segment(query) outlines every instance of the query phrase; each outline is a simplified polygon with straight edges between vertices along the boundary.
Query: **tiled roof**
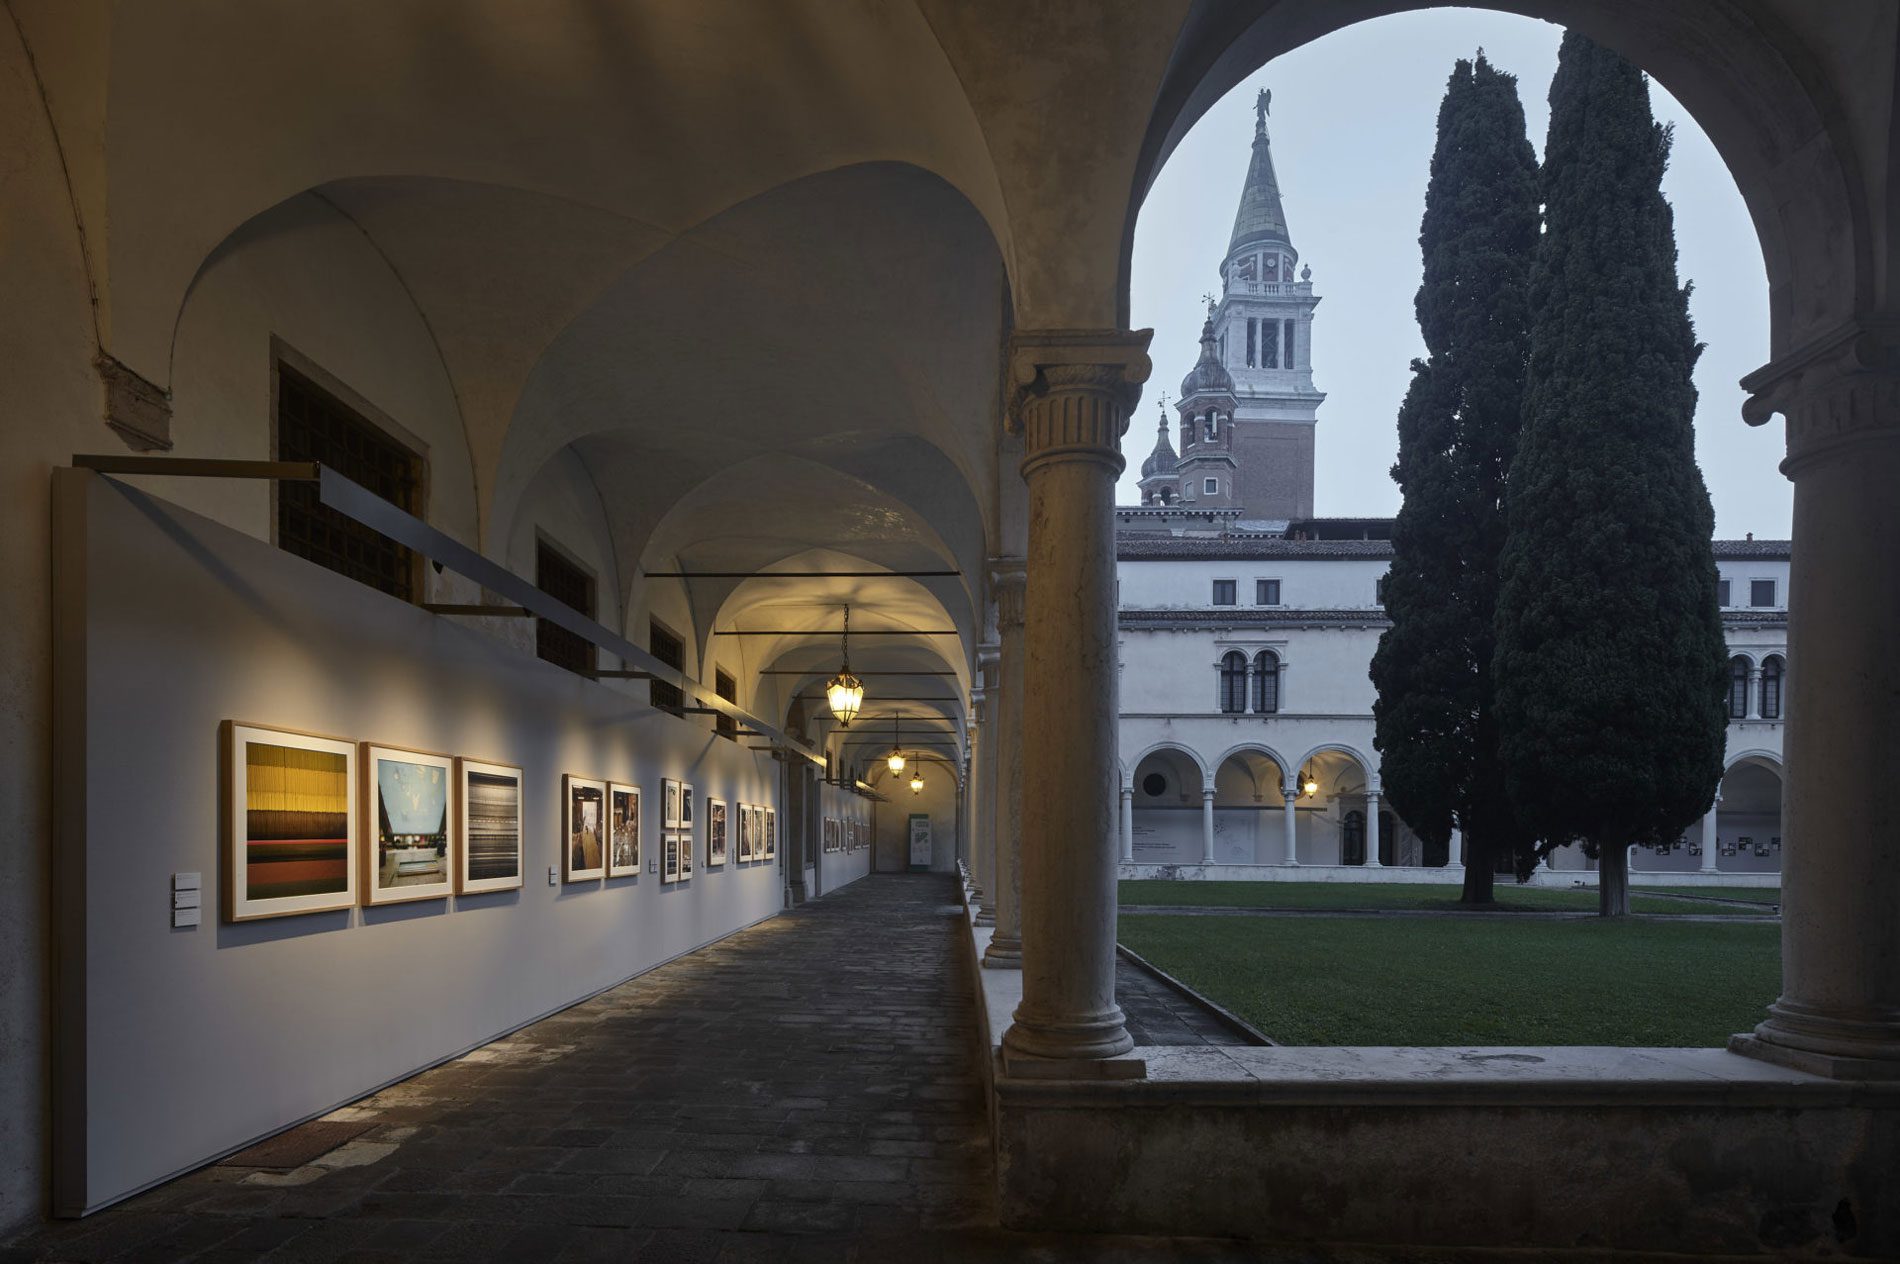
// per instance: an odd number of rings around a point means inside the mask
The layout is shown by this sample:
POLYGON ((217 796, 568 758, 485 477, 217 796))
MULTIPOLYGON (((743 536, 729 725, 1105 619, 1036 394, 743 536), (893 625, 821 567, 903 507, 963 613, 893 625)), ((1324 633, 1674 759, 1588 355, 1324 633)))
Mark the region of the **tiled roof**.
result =
POLYGON ((1392 557, 1391 541, 1344 540, 1338 541, 1292 540, 1276 537, 1228 538, 1127 535, 1118 540, 1117 551, 1120 560, 1256 559, 1337 558, 1383 559, 1392 557))
MULTIPOLYGON (((1291 540, 1278 537, 1213 537, 1138 535, 1128 534, 1117 540, 1118 559, 1130 561, 1165 561, 1207 559, 1272 560, 1347 558, 1367 560, 1390 559, 1393 547, 1389 540, 1291 540)), ((1712 547, 1717 560, 1789 560, 1791 542, 1784 540, 1715 540, 1712 547)))
MULTIPOLYGON (((1249 607, 1187 607, 1179 608, 1125 608, 1118 610, 1118 622, 1125 627, 1158 630, 1173 628, 1266 628, 1336 626, 1384 627, 1391 622, 1381 608, 1343 609, 1264 609, 1249 607)), ((1727 610, 1722 612, 1724 627, 1732 629, 1786 627, 1788 617, 1786 610, 1727 610)))
POLYGON ((1789 560, 1791 552, 1791 540, 1730 540, 1718 539, 1712 542, 1716 559, 1789 560))

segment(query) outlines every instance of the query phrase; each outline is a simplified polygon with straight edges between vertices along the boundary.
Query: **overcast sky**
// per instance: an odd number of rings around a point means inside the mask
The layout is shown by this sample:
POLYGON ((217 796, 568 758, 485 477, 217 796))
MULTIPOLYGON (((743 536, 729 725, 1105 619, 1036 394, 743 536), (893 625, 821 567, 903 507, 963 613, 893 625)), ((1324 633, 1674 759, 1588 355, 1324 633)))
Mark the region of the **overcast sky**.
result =
MULTIPOLYGON (((1561 27, 1529 19, 1477 10, 1432 10, 1363 22, 1296 50, 1251 75, 1203 117, 1172 155, 1141 211, 1133 256, 1132 315, 1134 327, 1153 326, 1155 373, 1123 445, 1130 462, 1119 499, 1135 504, 1137 467, 1153 446, 1158 392, 1172 400, 1197 356, 1203 292, 1215 291, 1249 157, 1256 93, 1263 85, 1273 92, 1269 131, 1293 243, 1321 298, 1312 335, 1315 384, 1328 398, 1319 411, 1315 512, 1327 516, 1392 516, 1400 500, 1388 472, 1396 454, 1395 414, 1409 381, 1409 361, 1424 354, 1412 308, 1422 269, 1417 239, 1439 104, 1454 61, 1482 47, 1493 65, 1517 76, 1531 142, 1541 155, 1561 27)), ((1680 277, 1695 283, 1690 307, 1698 336, 1707 346, 1698 364, 1697 454, 1715 506, 1718 537, 1786 538, 1791 524, 1791 486, 1775 468, 1784 453, 1781 421, 1756 429, 1741 422, 1739 378, 1768 360, 1767 288, 1760 248, 1735 183, 1695 121, 1654 81, 1651 104, 1660 121, 1675 124, 1675 141, 1664 190, 1675 211, 1680 277)))

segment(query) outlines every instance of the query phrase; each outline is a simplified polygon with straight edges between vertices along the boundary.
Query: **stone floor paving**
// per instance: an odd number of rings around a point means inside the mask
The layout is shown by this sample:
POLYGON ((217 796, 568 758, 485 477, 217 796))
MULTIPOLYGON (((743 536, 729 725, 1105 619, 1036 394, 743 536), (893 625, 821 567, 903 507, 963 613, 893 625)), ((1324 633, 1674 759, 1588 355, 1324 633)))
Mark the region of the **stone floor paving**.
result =
POLYGON ((1095 1262, 1276 1260, 1336 1264, 1488 1258, 1469 1253, 1367 1252, 1349 1248, 1273 1248, 1233 1242, 1021 1235, 995 1228, 990 1150, 975 1052, 971 981, 958 942, 953 879, 894 875, 871 878, 673 962, 595 998, 328 1116, 371 1126, 335 1149, 292 1170, 209 1166, 79 1222, 50 1222, 0 1247, 0 1264, 40 1261, 350 1262, 447 1261, 854 1261, 905 1264, 963 1261, 1095 1262))

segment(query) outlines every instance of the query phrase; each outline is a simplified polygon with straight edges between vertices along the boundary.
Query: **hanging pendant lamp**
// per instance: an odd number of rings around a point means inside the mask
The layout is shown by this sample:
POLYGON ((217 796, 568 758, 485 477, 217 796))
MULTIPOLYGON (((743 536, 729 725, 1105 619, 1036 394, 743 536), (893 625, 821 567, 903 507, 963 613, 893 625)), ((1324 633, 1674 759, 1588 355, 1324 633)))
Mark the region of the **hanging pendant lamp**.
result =
POLYGON ((864 698, 863 682, 850 671, 848 653, 849 605, 845 609, 842 642, 842 665, 839 673, 826 682, 826 696, 831 712, 841 727, 847 727, 858 714, 864 698))
POLYGON ((894 774, 901 774, 904 770, 906 762, 901 749, 901 713, 896 716, 896 730, 894 740, 894 749, 886 760, 889 771, 894 774))
POLYGON ((914 794, 920 794, 925 784, 923 775, 920 766, 913 770, 909 785, 914 794))

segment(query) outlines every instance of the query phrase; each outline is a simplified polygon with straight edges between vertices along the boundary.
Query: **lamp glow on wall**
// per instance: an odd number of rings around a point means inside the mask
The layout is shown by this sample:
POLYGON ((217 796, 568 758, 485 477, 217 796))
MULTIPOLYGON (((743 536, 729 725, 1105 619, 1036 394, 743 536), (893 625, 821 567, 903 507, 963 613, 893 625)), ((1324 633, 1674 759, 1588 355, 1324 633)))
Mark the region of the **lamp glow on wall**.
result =
POLYGON ((826 694, 829 708, 841 727, 847 727, 858 714, 863 702, 864 688, 862 681, 850 671, 848 653, 849 605, 845 609, 842 642, 842 665, 839 673, 827 681, 826 694))

